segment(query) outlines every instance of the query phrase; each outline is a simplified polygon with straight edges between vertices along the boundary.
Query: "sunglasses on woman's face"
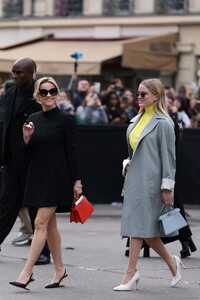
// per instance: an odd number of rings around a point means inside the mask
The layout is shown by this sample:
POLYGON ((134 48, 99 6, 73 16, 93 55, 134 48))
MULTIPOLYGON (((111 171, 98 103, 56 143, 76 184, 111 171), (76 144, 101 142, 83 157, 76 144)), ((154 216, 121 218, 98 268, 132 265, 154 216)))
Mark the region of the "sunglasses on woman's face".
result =
POLYGON ((140 95, 141 98, 144 98, 147 94, 148 93, 143 91, 141 92, 137 92, 136 91, 135 96, 137 99, 140 95))
POLYGON ((48 93, 52 96, 56 96, 58 93, 58 92, 57 88, 53 88, 49 90, 45 89, 41 89, 40 88, 39 93, 41 97, 45 97, 49 94, 48 93))

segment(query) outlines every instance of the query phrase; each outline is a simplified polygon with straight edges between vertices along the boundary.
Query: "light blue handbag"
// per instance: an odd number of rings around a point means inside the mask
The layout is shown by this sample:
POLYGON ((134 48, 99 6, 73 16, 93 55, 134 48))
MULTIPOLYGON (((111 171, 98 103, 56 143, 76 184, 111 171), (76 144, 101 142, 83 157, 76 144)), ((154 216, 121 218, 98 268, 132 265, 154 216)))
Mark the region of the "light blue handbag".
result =
POLYGON ((160 229, 162 234, 169 235, 184 227, 188 225, 186 221, 182 215, 181 216, 180 209, 178 208, 173 208, 173 206, 168 206, 164 204, 161 210, 161 214, 158 219, 158 220, 160 224, 160 229), (169 208, 169 211, 165 213, 164 212, 164 208, 167 207, 169 208))

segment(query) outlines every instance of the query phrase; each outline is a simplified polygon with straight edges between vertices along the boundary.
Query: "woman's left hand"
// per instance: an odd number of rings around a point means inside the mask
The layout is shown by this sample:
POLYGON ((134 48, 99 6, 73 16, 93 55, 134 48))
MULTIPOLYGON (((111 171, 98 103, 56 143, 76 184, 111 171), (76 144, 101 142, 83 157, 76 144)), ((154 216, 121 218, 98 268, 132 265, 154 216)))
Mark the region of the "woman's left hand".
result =
POLYGON ((163 204, 170 205, 171 205, 173 201, 172 191, 170 190, 165 189, 163 190, 162 191, 162 201, 165 203, 163 204))

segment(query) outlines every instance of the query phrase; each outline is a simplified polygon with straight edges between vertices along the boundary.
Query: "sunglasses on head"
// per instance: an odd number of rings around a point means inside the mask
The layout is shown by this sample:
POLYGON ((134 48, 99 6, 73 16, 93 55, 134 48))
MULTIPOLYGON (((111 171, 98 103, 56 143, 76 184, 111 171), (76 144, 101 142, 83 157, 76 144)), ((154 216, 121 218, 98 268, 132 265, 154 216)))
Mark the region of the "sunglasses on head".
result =
POLYGON ((41 89, 40 88, 39 93, 41 97, 45 97, 49 94, 48 93, 52 96, 56 96, 58 93, 58 92, 57 88, 53 88, 49 90, 45 89, 41 89))
POLYGON ((143 91, 141 92, 136 92, 135 95, 137 99, 140 95, 141 98, 144 98, 147 94, 148 93, 143 91))

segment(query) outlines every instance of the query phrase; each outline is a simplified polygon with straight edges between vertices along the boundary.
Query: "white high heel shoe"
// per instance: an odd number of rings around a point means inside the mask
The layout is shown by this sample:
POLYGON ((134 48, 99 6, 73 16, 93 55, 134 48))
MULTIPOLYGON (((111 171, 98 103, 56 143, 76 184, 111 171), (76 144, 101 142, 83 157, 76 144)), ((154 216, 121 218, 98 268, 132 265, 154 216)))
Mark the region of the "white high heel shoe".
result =
POLYGON ((140 277, 139 273, 136 269, 136 271, 134 275, 129 282, 125 284, 121 284, 118 286, 113 288, 114 291, 130 291, 134 283, 136 283, 136 291, 138 288, 137 289, 138 285, 138 284, 140 277))
POLYGON ((172 287, 176 286, 180 281, 182 277, 181 274, 180 270, 180 266, 182 266, 185 270, 185 267, 180 258, 176 256, 172 256, 175 258, 176 265, 176 269, 177 271, 175 276, 173 276, 171 286, 172 284, 172 287))

